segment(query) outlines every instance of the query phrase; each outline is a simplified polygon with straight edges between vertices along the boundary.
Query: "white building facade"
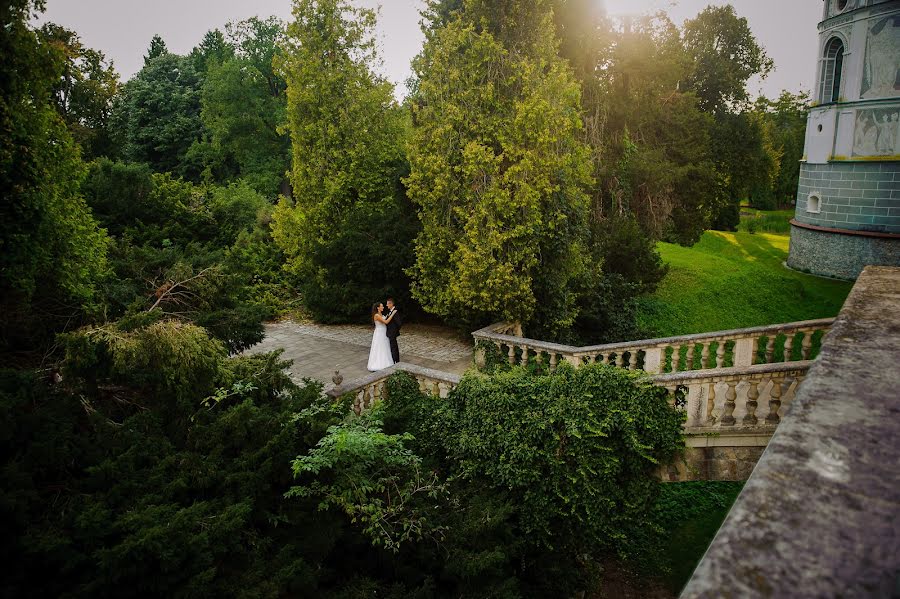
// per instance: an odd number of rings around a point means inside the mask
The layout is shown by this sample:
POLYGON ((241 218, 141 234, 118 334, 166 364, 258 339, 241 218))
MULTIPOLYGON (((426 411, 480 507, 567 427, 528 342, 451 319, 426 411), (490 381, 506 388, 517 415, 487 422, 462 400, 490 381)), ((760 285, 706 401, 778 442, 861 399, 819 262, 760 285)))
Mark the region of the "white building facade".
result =
POLYGON ((795 217, 792 221, 788 266, 816 274, 848 279, 854 279, 866 264, 900 265, 900 0, 824 0, 823 21, 819 23, 819 59, 812 107, 808 117, 804 155, 800 171, 795 217))

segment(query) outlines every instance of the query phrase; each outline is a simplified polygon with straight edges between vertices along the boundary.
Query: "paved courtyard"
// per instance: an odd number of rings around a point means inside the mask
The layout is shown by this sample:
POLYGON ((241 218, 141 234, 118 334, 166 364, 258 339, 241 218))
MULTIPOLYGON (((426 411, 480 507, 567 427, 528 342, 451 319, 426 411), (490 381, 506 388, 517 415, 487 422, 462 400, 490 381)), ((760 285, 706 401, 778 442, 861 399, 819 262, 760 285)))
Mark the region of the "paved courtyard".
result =
MULTIPOLYGON (((292 360, 293 364, 289 370, 292 378, 298 382, 304 378, 311 378, 324 382, 326 391, 334 386, 331 379, 336 369, 344 376, 344 384, 369 373, 366 368, 373 330, 371 326, 361 325, 323 325, 284 321, 266 324, 266 338, 247 352, 256 353, 284 349, 283 358, 292 360)), ((473 343, 471 339, 467 340, 452 330, 437 326, 409 324, 404 326, 398 341, 402 361, 457 374, 461 374, 472 365, 473 353, 473 343)))

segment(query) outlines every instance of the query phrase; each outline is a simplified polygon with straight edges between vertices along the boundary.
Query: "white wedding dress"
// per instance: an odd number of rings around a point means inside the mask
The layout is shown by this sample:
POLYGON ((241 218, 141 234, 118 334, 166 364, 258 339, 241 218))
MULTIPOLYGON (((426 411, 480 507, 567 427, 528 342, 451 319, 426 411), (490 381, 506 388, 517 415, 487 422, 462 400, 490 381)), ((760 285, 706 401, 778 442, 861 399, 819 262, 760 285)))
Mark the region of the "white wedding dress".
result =
POLYGON ((388 367, 394 364, 391 352, 389 339, 386 334, 386 325, 375 320, 375 328, 371 345, 367 369, 374 372, 388 367))

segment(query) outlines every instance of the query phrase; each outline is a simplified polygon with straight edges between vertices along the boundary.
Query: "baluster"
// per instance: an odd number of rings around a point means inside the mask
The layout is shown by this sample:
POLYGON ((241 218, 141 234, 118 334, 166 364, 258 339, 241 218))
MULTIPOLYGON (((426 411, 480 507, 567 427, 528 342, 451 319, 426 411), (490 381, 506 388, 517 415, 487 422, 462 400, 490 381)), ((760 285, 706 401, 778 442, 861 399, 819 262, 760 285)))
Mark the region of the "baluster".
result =
POLYGON ((543 362, 543 355, 542 351, 538 350, 536 350, 535 361, 539 368, 542 364, 543 362))
POLYGON ((550 371, 554 373, 557 367, 557 354, 554 352, 550 352, 550 360, 549 362, 550 366, 550 371))
POLYGON ((721 424, 724 426, 731 426, 735 424, 735 419, 733 415, 736 405, 735 401, 736 397, 736 389, 737 382, 731 381, 726 382, 728 388, 725 396, 724 413, 721 419, 721 424))
POLYGON ((706 369, 708 364, 709 358, 709 349, 710 343, 703 343, 702 346, 700 364, 700 369, 706 369))
POLYGON ((781 421, 778 412, 781 405, 782 389, 782 380, 780 379, 773 378, 769 401, 769 411, 766 417, 766 423, 772 425, 776 425, 781 421))
POLYGON ((419 390, 423 393, 425 393, 427 389, 424 377, 418 376, 417 375, 416 379, 419 385, 419 390))
POLYGON ((803 332, 803 337, 801 343, 801 360, 808 360, 809 358, 812 342, 813 332, 808 330, 803 332))
POLYGON ((794 333, 788 333, 785 339, 784 348, 784 352, 783 361, 788 362, 792 360, 792 351, 794 340, 794 333))
POLYGON ((773 358, 774 354, 774 350, 776 335, 774 334, 770 334, 767 339, 765 354, 765 363, 772 363, 773 358))
POLYGON ((685 366, 685 370, 689 371, 694 369, 693 366, 695 347, 695 343, 690 343, 687 350, 686 357, 685 366))
POLYGON ((602 356, 602 364, 607 365, 609 364, 609 362, 611 354, 601 354, 602 356))
POLYGON ((439 381, 433 379, 432 384, 432 394, 436 396, 440 396, 440 385, 439 381))
POLYGON ((716 358, 716 368, 722 368, 724 364, 724 360, 726 351, 726 341, 717 341, 716 358))
POLYGON ((515 364, 515 348, 516 347, 511 344, 507 347, 509 347, 508 352, 508 362, 510 366, 514 366, 515 364))
POLYGON ((759 396, 758 386, 759 382, 754 380, 750 380, 747 395, 747 412, 743 419, 743 424, 748 425, 755 425, 758 423, 758 419, 755 414, 758 405, 757 400, 759 396))
POLYGON ((672 346, 671 363, 671 372, 675 373, 679 371, 680 357, 680 346, 672 346))
POLYGON ((596 356, 595 354, 591 354, 587 356, 586 355, 587 363, 590 364, 594 364, 596 361, 596 356))
POLYGON ((715 386, 715 382, 711 382, 709 385, 709 389, 707 403, 707 421, 710 425, 715 423, 714 412, 716 395, 715 386))
POLYGON ((520 347, 522 353, 521 358, 521 365, 523 366, 527 366, 528 362, 528 348, 525 344, 520 347))
POLYGON ((615 362, 615 366, 619 367, 623 367, 623 362, 624 356, 622 352, 617 352, 616 355, 615 362))
POLYGON ((628 369, 635 370, 637 366, 638 354, 637 350, 630 350, 629 355, 628 369))

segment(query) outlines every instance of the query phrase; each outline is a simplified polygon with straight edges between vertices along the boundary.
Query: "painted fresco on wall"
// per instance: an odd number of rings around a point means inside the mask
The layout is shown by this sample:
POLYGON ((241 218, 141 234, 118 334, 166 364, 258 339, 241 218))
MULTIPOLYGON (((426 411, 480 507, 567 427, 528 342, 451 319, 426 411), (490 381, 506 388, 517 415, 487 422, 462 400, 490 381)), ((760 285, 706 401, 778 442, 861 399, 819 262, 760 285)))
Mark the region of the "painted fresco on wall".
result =
POLYGON ((856 119, 854 133, 853 156, 878 156, 895 155, 900 153, 899 145, 900 111, 896 107, 887 109, 861 109, 856 111, 856 119))
POLYGON ((900 96, 900 16, 895 15, 878 19, 874 19, 869 28, 866 44, 865 57, 861 90, 861 97, 865 99, 900 96))

